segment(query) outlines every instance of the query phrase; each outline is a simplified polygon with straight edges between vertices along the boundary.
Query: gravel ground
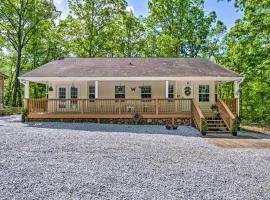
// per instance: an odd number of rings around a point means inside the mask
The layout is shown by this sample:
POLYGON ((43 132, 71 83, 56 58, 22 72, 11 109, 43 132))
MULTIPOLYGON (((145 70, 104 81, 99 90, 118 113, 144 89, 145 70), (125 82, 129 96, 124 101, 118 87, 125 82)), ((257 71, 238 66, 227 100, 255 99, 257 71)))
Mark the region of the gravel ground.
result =
POLYGON ((98 199, 240 199, 247 200, 251 199, 270 200, 270 150, 242 149, 222 149, 206 143, 195 129, 188 127, 181 127, 176 131, 168 131, 160 126, 148 126, 108 125, 81 123, 34 123, 24 124, 17 122, 17 117, 2 117, 0 121, 0 199, 7 199, 98 199))

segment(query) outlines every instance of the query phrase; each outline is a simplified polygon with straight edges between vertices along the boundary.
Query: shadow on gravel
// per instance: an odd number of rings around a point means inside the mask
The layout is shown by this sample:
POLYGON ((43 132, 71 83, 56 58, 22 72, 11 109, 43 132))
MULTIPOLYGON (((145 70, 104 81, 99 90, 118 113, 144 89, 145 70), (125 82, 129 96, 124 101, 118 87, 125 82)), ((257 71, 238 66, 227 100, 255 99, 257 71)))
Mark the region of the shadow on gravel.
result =
POLYGON ((71 130, 97 132, 115 132, 145 134, 157 134, 172 135, 176 135, 188 137, 199 137, 202 135, 195 128, 188 126, 179 126, 177 130, 167 130, 164 126, 156 125, 135 125, 113 124, 106 124, 84 123, 75 123, 55 122, 27 122, 29 123, 25 123, 28 127, 43 128, 52 129, 71 130))

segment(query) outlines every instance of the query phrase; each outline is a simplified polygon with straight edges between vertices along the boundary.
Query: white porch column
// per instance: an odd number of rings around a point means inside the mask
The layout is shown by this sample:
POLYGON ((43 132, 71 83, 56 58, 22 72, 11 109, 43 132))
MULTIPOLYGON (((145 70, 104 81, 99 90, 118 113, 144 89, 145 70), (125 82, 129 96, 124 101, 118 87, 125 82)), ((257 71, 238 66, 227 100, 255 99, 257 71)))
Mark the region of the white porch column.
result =
POLYGON ((169 90, 168 92, 169 83, 170 82, 166 81, 166 98, 170 97, 169 96, 168 94, 169 90))
POLYGON ((239 88, 240 84, 240 82, 238 81, 234 81, 234 96, 235 98, 239 98, 240 94, 239 88))
POLYGON ((98 98, 98 81, 95 81, 95 98, 98 98))
POLYGON ((240 85, 243 81, 245 79, 240 79, 242 80, 234 81, 234 97, 237 98, 237 114, 239 117, 240 111, 240 85))
POLYGON ((29 81, 25 81, 24 88, 24 97, 25 99, 29 99, 30 95, 29 94, 29 81))

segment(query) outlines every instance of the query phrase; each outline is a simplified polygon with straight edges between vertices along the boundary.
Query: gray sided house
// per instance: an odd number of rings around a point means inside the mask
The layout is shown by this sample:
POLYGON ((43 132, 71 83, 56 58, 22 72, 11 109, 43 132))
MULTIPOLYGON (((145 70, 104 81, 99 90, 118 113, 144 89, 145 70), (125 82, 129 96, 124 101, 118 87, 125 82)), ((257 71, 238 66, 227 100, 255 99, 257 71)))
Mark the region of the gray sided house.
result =
POLYGON ((208 131, 233 131, 233 124, 238 114, 239 85, 244 80, 240 75, 208 60, 199 58, 64 58, 46 64, 20 77, 21 82, 25 85, 25 106, 29 111, 28 120, 83 120, 101 122, 134 123, 155 123, 162 124, 166 123, 179 124, 190 124, 193 122, 200 131, 205 132, 208 125, 208 131), (30 82, 41 83, 47 85, 47 95, 42 99, 29 99, 29 86, 30 82), (230 100, 220 99, 217 94, 217 88, 221 83, 234 82, 234 90, 235 98, 230 100), (221 126, 217 129, 212 129, 212 123, 219 120, 221 126), (216 115, 217 109, 221 114, 217 120, 216 115), (217 108, 214 112, 213 108, 213 104, 217 108))

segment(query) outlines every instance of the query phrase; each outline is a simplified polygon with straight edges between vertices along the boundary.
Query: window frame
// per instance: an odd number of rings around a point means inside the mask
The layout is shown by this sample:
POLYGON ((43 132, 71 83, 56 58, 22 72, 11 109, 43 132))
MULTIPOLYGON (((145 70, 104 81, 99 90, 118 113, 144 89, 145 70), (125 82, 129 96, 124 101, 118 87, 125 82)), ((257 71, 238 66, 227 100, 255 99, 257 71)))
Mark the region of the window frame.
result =
POLYGON ((142 86, 141 89, 141 99, 151 99, 152 97, 152 86, 150 85, 146 85, 148 86, 142 86), (144 90, 147 88, 151 90, 147 92, 143 91, 144 90))
POLYGON ((168 97, 169 99, 173 99, 174 97, 174 85, 173 84, 169 84, 168 87, 168 97))
POLYGON ((59 86, 57 89, 57 93, 58 99, 67 99, 67 87, 59 86), (64 89, 63 91, 65 92, 65 95, 60 94, 63 92, 59 90, 64 89))
POLYGON ((199 85, 199 102, 209 102, 210 100, 210 85, 199 85), (201 88, 204 87, 206 88, 201 88))
POLYGON ((115 85, 115 99, 125 99, 126 95, 126 90, 125 85, 115 85), (118 89, 121 88, 121 90, 118 89))
POLYGON ((94 85, 89 85, 88 88, 88 99, 92 99, 91 100, 96 98, 95 93, 96 93, 96 89, 94 85), (92 88, 92 92, 91 90, 92 88))

